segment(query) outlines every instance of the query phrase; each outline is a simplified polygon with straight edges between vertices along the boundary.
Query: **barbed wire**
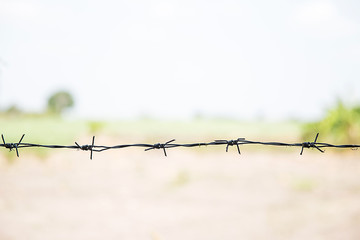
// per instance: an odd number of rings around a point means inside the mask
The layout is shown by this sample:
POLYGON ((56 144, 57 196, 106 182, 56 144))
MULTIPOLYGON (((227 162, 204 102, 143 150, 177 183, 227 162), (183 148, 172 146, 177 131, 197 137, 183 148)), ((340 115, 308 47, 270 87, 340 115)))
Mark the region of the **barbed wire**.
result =
POLYGON ((3 142, 0 146, 10 150, 11 151, 15 148, 17 157, 19 157, 19 148, 40 148, 63 149, 74 149, 86 151, 90 151, 90 159, 93 159, 93 152, 101 152, 109 150, 128 148, 136 147, 141 148, 146 148, 143 150, 147 151, 155 149, 162 149, 165 156, 167 156, 166 149, 183 147, 187 148, 220 145, 226 145, 225 151, 228 152, 229 146, 236 146, 238 154, 241 154, 240 147, 242 145, 264 145, 269 146, 292 147, 301 147, 300 155, 303 155, 304 148, 315 149, 324 154, 324 148, 339 148, 357 150, 360 146, 355 144, 344 144, 338 145, 327 143, 317 142, 319 134, 318 132, 315 137, 314 141, 310 142, 293 143, 275 142, 251 141, 244 138, 240 138, 233 140, 215 140, 211 142, 185 143, 174 143, 176 139, 173 139, 164 143, 149 144, 145 143, 133 144, 124 144, 111 146, 95 145, 95 136, 93 136, 92 141, 90 145, 81 145, 75 142, 75 145, 51 145, 22 142, 26 134, 23 134, 17 143, 6 143, 3 133, 1 136, 3 142))

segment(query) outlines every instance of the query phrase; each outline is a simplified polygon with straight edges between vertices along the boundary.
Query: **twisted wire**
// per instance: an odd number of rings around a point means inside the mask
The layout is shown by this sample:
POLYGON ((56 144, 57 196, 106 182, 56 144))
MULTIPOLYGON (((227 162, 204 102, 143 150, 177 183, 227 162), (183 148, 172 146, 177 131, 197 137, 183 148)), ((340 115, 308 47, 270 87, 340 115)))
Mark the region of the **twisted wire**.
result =
POLYGON ((241 154, 240 146, 245 145, 263 145, 268 146, 291 147, 301 147, 300 155, 302 155, 305 148, 318 150, 319 152, 324 153, 324 148, 337 148, 357 150, 360 146, 356 144, 342 144, 338 145, 321 142, 317 142, 319 134, 318 132, 315 137, 314 141, 310 142, 292 143, 256 141, 247 140, 244 138, 240 138, 233 140, 215 140, 211 142, 185 143, 174 143, 175 139, 162 143, 149 144, 147 143, 123 144, 111 146, 101 145, 95 145, 95 136, 93 136, 91 144, 81 145, 75 142, 75 145, 54 145, 31 143, 23 142, 25 134, 23 134, 17 143, 7 143, 2 133, 1 137, 3 143, 0 143, 0 147, 8 149, 11 151, 15 149, 18 158, 19 156, 19 149, 24 148, 39 148, 62 149, 75 149, 85 151, 90 151, 90 159, 93 159, 93 152, 101 152, 109 150, 128 148, 142 148, 146 151, 157 149, 162 149, 165 156, 167 156, 166 149, 183 147, 184 148, 189 148, 207 146, 224 145, 226 146, 225 150, 227 153, 230 146, 236 146, 238 154, 241 154))

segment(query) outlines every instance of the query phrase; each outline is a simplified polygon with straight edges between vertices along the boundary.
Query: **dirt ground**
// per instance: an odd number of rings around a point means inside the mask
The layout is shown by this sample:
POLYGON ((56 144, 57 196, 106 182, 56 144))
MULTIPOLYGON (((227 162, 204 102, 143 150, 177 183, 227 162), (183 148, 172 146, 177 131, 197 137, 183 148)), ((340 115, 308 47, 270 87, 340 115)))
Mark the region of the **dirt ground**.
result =
POLYGON ((149 239, 160 240, 207 239, 310 239, 343 240, 360 239, 360 156, 358 151, 351 151, 345 154, 320 153, 316 151, 307 150, 302 157, 296 152, 252 152, 238 155, 235 149, 229 149, 229 153, 221 152, 199 152, 180 149, 171 149, 168 153, 168 157, 164 157, 161 150, 157 151, 144 152, 138 149, 99 153, 94 153, 94 160, 89 160, 88 153, 77 151, 59 151, 42 160, 22 152, 20 158, 10 165, 5 158, 0 158, 0 240, 25 239, 29 240, 84 239, 149 239))

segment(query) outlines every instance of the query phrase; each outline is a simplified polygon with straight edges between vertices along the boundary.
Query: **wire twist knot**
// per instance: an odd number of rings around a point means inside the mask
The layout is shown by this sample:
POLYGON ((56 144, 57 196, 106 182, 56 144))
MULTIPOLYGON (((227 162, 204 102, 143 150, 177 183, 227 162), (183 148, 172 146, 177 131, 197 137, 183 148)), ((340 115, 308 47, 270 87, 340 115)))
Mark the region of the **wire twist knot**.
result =
POLYGON ((163 149, 164 155, 167 156, 167 154, 165 149, 167 148, 167 145, 176 140, 174 139, 171 140, 165 143, 157 143, 152 146, 152 147, 145 149, 145 151, 148 151, 154 149, 163 149))
POLYGON ((302 155, 304 147, 305 148, 314 148, 318 150, 323 153, 324 153, 324 150, 320 149, 316 144, 317 144, 317 140, 319 135, 319 133, 317 133, 314 141, 312 142, 303 142, 301 145, 302 148, 301 149, 300 155, 302 155))
POLYGON ((19 157, 19 155, 18 148, 25 135, 26 134, 23 134, 18 143, 6 143, 3 135, 2 133, 1 138, 2 136, 3 146, 11 151, 15 148, 16 149, 17 157, 19 157))
POLYGON ((92 150, 93 146, 91 145, 81 145, 83 146, 78 146, 79 148, 80 149, 85 151, 92 150))
POLYGON ((92 143, 91 145, 79 145, 76 141, 75 143, 78 149, 80 149, 84 151, 91 151, 90 156, 90 160, 92 160, 93 150, 94 146, 95 136, 93 136, 92 143))
POLYGON ((215 140, 215 143, 222 144, 226 144, 226 152, 228 152, 228 150, 229 146, 233 146, 235 145, 237 146, 237 150, 239 154, 241 154, 239 145, 239 141, 243 141, 246 139, 244 138, 239 138, 235 140, 215 140))
POLYGON ((14 143, 4 143, 4 147, 10 150, 11 151, 15 148, 17 148, 18 144, 14 143))

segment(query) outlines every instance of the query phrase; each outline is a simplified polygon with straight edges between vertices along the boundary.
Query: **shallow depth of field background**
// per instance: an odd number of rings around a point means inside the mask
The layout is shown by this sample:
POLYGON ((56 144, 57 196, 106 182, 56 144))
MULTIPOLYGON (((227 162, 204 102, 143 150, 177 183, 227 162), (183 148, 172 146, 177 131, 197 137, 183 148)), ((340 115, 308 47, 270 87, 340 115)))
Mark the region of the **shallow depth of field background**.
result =
MULTIPOLYGON (((318 131, 320 142, 360 144, 360 72, 358 66, 360 58, 360 4, 356 1, 248 1, 100 1, 82 1, 0 0, 0 131, 8 142, 16 142, 25 134, 23 142, 72 145, 76 141, 81 145, 90 144, 92 136, 96 136, 95 143, 101 145, 165 142, 174 138, 179 142, 202 142, 243 137, 249 140, 295 142, 312 141, 318 131)), ((135 148, 123 149, 94 153, 93 160, 89 160, 89 152, 64 149, 20 149, 20 159, 13 150, 0 149, 0 239, 187 239, 360 239, 360 157, 358 150, 327 149, 323 154, 315 150, 305 149, 301 157, 299 148, 255 146, 241 146, 241 156, 233 146, 225 153, 225 145, 187 149, 167 149, 168 157, 164 157, 162 150, 145 151, 135 148)))

